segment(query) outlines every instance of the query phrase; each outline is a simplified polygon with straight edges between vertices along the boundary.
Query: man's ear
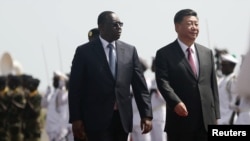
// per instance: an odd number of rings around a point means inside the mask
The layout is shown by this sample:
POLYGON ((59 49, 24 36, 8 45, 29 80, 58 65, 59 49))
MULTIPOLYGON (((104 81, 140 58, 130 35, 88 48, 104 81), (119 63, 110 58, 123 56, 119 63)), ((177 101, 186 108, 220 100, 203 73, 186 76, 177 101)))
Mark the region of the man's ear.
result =
POLYGON ((177 23, 175 23, 175 30, 178 34, 179 28, 180 25, 177 23))

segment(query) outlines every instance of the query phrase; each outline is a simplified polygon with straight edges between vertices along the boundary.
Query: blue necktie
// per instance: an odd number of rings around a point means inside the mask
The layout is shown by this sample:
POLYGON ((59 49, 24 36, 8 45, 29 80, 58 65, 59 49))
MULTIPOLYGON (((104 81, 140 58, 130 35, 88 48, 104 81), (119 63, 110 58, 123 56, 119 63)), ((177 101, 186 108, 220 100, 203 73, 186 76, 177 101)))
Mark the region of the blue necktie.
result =
POLYGON ((114 46, 112 44, 108 44, 107 46, 109 49, 109 66, 111 71, 114 78, 116 78, 116 58, 114 52, 114 46))

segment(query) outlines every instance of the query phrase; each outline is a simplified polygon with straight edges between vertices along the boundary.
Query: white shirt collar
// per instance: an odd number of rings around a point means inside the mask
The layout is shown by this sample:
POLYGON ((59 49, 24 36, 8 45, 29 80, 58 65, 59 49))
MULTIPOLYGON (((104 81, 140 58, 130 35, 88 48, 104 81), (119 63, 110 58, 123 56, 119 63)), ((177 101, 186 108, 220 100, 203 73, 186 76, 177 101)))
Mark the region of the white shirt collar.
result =
MULTIPOLYGON (((105 50, 105 46, 106 48, 109 43, 110 42, 108 42, 100 36, 99 37, 101 42, 105 50)), ((114 47, 115 48, 116 48, 115 43, 115 41, 111 42, 111 43, 114 47)))
MULTIPOLYGON (((179 38, 177 40, 181 48, 185 55, 187 54, 187 51, 186 51, 188 47, 189 46, 185 45, 179 38)), ((194 44, 193 43, 190 47, 194 54, 195 54, 196 51, 195 50, 194 44)))

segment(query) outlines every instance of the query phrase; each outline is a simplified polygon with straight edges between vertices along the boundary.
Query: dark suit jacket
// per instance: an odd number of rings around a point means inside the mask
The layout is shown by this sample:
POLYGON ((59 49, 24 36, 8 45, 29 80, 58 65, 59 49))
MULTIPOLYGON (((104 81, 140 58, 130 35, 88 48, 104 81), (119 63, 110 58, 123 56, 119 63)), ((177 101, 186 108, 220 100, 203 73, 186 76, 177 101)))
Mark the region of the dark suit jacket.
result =
POLYGON ((116 81, 113 77, 100 39, 98 39, 80 46, 76 50, 72 63, 70 79, 69 96, 69 100, 70 122, 77 120, 83 120, 84 124, 86 130, 95 131, 105 130, 110 125, 114 109, 115 99, 117 102, 123 127, 126 132, 130 132, 132 129, 132 96, 130 93, 130 86, 132 85, 133 90, 140 113, 141 117, 152 117, 152 113, 150 97, 144 76, 141 70, 137 52, 135 47, 121 41, 116 41, 117 65, 117 74, 116 81))
POLYGON ((156 76, 157 84, 161 93, 166 101, 167 105, 167 113, 166 120, 165 131, 173 133, 182 132, 194 132, 204 125, 207 131, 207 125, 216 123, 216 119, 220 118, 219 105, 219 101, 217 83, 215 72, 214 65, 213 55, 211 50, 199 44, 195 43, 195 48, 197 53, 199 64, 199 74, 198 78, 195 77, 189 64, 177 40, 164 47, 158 50, 156 54, 156 76), (181 101, 186 105, 188 112, 188 117, 181 117, 177 115, 174 111, 174 107, 181 101))

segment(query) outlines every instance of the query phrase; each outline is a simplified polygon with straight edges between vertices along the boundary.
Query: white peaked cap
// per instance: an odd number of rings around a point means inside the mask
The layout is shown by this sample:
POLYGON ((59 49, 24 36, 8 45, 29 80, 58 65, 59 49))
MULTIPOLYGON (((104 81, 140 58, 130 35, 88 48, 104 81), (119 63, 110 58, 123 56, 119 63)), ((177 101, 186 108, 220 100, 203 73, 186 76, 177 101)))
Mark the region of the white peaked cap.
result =
POLYGON ((58 76, 64 79, 64 80, 68 80, 68 76, 65 74, 57 70, 58 71, 54 71, 54 76, 58 76))
POLYGON ((1 75, 7 75, 11 74, 16 75, 21 75, 23 70, 23 68, 20 62, 16 60, 15 61, 9 52, 5 52, 0 59, 0 69, 1 75))
POLYGON ((11 55, 9 55, 11 54, 7 52, 3 54, 0 60, 0 69, 1 75, 7 75, 11 74, 13 67, 13 59, 11 55))
POLYGON ((233 55, 229 54, 223 54, 221 55, 222 61, 227 61, 237 64, 238 62, 238 61, 233 55))

